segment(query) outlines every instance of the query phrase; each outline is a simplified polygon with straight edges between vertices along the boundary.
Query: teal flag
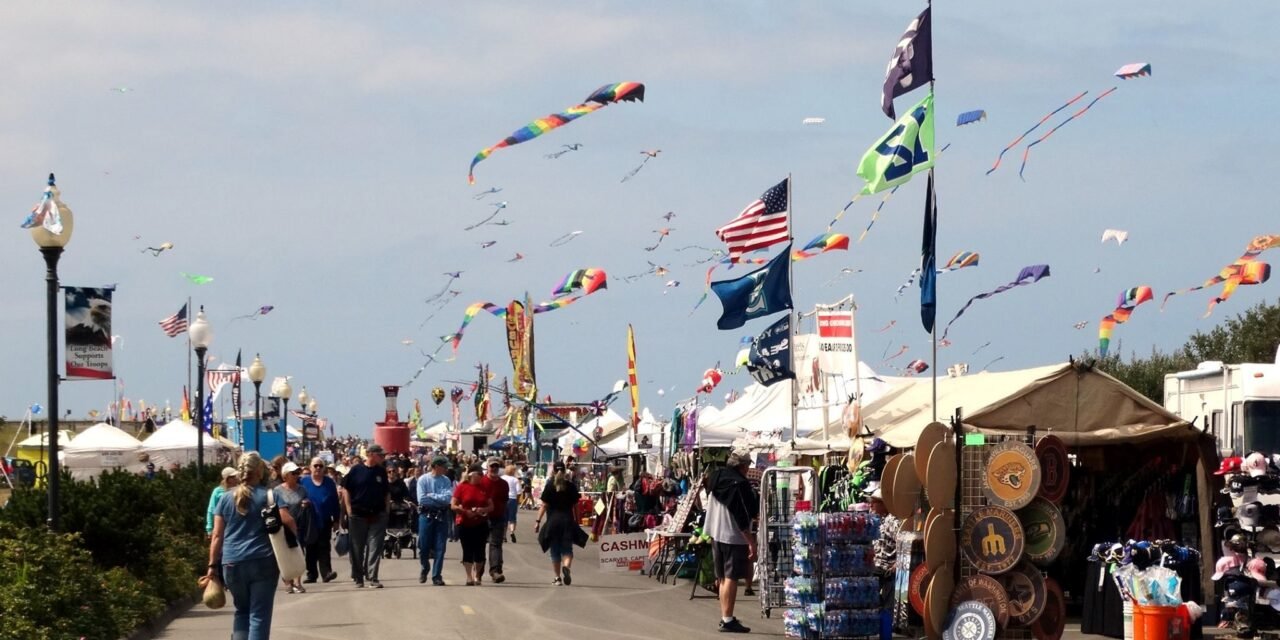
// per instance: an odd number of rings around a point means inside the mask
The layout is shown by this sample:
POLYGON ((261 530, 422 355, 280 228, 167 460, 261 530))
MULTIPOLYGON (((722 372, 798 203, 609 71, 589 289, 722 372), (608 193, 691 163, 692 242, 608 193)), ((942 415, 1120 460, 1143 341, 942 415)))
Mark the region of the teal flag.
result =
POLYGON ((933 168, 936 154, 934 127, 933 93, 931 93, 894 124, 892 128, 865 153, 856 172, 867 181, 861 193, 866 196, 907 183, 913 174, 933 168))

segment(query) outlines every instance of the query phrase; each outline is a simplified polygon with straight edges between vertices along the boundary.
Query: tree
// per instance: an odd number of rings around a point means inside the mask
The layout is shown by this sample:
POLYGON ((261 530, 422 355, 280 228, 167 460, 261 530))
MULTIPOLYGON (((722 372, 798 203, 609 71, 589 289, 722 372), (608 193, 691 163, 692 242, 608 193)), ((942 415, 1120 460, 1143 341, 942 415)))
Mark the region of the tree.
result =
MULTIPOLYGON (((1115 377, 1157 403, 1163 404, 1163 387, 1165 374, 1194 369, 1200 362, 1217 360, 1230 364, 1253 362, 1269 363, 1277 360, 1277 349, 1280 344, 1280 301, 1273 305, 1263 302, 1205 332, 1195 332, 1183 346, 1171 353, 1165 353, 1153 347, 1150 357, 1140 358, 1132 353, 1126 362, 1118 355, 1112 354, 1095 362, 1097 368, 1115 377)), ((1085 353, 1081 360, 1097 359, 1096 353, 1085 353)))

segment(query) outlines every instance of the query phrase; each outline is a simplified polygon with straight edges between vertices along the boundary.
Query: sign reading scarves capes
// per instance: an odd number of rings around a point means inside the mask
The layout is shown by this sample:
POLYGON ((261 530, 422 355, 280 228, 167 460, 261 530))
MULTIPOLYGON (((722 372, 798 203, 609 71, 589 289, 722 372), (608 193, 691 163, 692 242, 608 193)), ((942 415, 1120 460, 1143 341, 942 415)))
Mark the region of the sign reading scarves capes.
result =
POLYGON ((111 330, 112 300, 113 288, 64 287, 65 305, 65 330, 66 378, 72 380, 100 380, 113 378, 111 330))

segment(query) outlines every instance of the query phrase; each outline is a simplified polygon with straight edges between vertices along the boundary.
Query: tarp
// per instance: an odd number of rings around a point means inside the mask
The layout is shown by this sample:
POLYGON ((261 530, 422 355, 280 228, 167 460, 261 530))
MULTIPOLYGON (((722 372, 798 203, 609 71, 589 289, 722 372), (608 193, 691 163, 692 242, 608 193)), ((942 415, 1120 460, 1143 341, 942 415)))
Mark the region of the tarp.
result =
MULTIPOLYGON (((1108 374, 1083 365, 1066 363, 1014 371, 939 378, 937 388, 938 419, 945 422, 959 409, 967 428, 995 435, 1024 434, 1031 425, 1041 434, 1051 432, 1070 446, 1085 446, 1164 439, 1194 441, 1204 435, 1186 422, 1108 374)), ((899 382, 879 399, 863 406, 863 418, 869 429, 893 447, 912 448, 923 428, 933 420, 931 381, 928 377, 899 382)))
POLYGON ((145 470, 145 464, 139 460, 139 455, 142 451, 142 443, 124 431, 106 423, 98 423, 86 429, 64 447, 60 443, 60 448, 63 453, 63 464, 73 477, 81 480, 96 477, 108 469, 120 468, 133 472, 141 472, 145 470))
MULTIPOLYGON (((177 419, 159 428, 142 443, 144 449, 158 468, 166 468, 174 464, 181 466, 196 462, 198 458, 197 454, 199 433, 192 424, 177 419)), ((206 433, 203 441, 205 462, 211 464, 216 461, 218 452, 226 448, 224 444, 206 433)))

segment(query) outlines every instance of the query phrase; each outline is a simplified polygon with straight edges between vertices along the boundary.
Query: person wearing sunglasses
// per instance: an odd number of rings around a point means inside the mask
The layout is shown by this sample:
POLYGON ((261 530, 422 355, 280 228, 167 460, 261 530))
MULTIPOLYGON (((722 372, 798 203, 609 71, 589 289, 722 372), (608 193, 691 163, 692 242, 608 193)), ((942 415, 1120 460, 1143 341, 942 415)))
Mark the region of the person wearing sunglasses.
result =
POLYGON ((338 576, 332 568, 331 561, 331 543, 332 531, 340 516, 340 507, 336 482, 326 474, 326 463, 321 457, 311 458, 309 466, 311 472, 307 478, 299 483, 304 487, 308 498, 315 511, 316 536, 313 542, 305 546, 306 574, 305 583, 315 583, 319 577, 327 584, 338 576))

